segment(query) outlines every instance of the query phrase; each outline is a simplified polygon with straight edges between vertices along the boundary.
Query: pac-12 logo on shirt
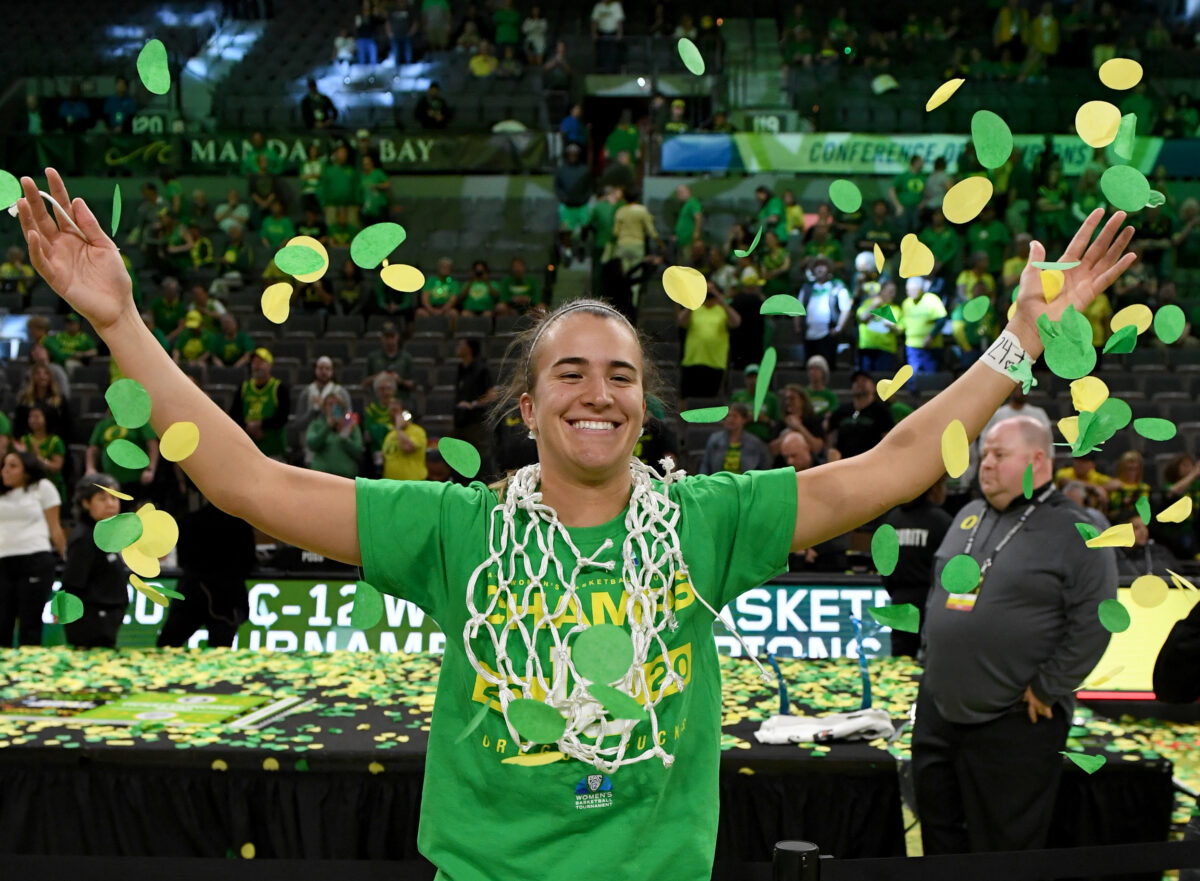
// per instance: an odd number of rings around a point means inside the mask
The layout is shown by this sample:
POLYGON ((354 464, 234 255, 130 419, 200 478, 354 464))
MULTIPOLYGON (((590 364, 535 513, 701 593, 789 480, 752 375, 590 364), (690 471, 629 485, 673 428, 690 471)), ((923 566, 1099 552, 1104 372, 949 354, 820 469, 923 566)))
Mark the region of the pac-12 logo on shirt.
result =
POLYGON ((601 774, 591 774, 581 779, 575 786, 576 806, 578 810, 582 810, 611 807, 613 803, 612 781, 608 776, 601 774))

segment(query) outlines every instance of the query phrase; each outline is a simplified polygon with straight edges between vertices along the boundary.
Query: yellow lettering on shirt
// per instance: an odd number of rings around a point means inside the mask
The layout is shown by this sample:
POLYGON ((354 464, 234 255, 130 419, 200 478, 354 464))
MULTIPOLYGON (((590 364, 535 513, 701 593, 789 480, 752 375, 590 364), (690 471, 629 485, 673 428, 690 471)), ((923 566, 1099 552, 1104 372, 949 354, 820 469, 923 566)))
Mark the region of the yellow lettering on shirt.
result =
POLYGON ((966 516, 960 524, 960 529, 966 530, 974 527, 978 522, 978 516, 973 514, 966 516))

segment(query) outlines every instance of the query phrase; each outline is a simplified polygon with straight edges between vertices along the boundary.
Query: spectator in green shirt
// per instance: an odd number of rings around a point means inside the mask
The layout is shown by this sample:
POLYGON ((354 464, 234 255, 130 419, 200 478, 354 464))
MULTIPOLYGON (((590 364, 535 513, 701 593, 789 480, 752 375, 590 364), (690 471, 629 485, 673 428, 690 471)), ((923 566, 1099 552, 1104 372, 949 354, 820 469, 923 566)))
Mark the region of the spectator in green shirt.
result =
POLYGON ((700 200, 693 195, 689 186, 681 184, 676 189, 676 196, 679 206, 679 213, 674 225, 674 237, 675 251, 677 258, 689 252, 695 242, 703 242, 703 208, 700 200))
POLYGON ((957 270, 961 249, 961 237, 957 230, 946 222, 941 209, 931 212, 929 225, 918 234, 918 239, 928 247, 934 256, 935 263, 931 274, 948 282, 954 279, 957 270))
MULTIPOLYGON (((47 477, 59 492, 61 500, 67 501, 66 481, 64 475, 67 449, 65 443, 61 437, 48 431, 45 413, 41 407, 35 405, 29 409, 27 416, 28 433, 20 439, 20 447, 36 457, 43 468, 47 477)), ((7 431, 12 432, 5 416, 4 421, 8 426, 7 431)))
POLYGON ((485 261, 477 261, 473 263, 471 276, 462 286, 459 292, 457 305, 464 314, 468 313, 490 318, 499 298, 499 290, 490 277, 490 271, 485 261))
POLYGON ((510 273, 500 282, 500 301, 496 308, 497 315, 516 314, 524 314, 533 308, 542 306, 542 294, 537 280, 532 276, 527 274, 527 268, 523 258, 517 257, 510 262, 510 273))
POLYGON ((1062 179, 1061 165, 1055 162, 1048 167, 1044 181, 1037 189, 1033 218, 1035 222, 1035 236, 1047 247, 1048 253, 1055 253, 1062 249, 1071 230, 1071 193, 1069 185, 1062 179))
POLYGON ((185 317, 188 311, 180 296, 180 284, 174 277, 167 277, 161 282, 160 296, 150 302, 150 311, 154 314, 155 326, 160 329, 168 341, 172 341, 183 329, 185 317))
POLYGON ((333 153, 332 161, 324 165, 318 185, 318 198, 326 213, 326 221, 332 236, 334 225, 343 224, 357 228, 360 224, 360 207, 363 203, 362 182, 360 173, 350 162, 349 148, 343 143, 339 143, 333 153))
POLYGON ((388 376, 394 381, 397 389, 402 389, 408 394, 415 388, 412 380, 413 358, 400 344, 400 335, 398 327, 392 321, 386 321, 380 329, 380 347, 368 353, 366 365, 367 375, 363 381, 364 388, 373 388, 376 379, 382 376, 388 376))
POLYGON ((1002 271, 1005 253, 1011 238, 1007 227, 997 218, 995 206, 988 202, 977 220, 967 227, 967 243, 969 252, 983 251, 988 257, 988 272, 996 276, 1002 271))
POLYGON ((15 448, 15 439, 13 435, 12 423, 7 415, 0 409, 0 457, 4 456, 11 450, 15 448))
POLYGON ((271 213, 263 219, 259 232, 262 243, 267 249, 273 253, 284 247, 287 242, 296 235, 295 227, 290 217, 285 215, 283 204, 277 200, 271 205, 271 213))
POLYGON ((218 263, 218 272, 222 275, 238 274, 243 280, 248 277, 253 266, 253 250, 249 243, 245 241, 243 229, 238 226, 233 226, 228 233, 228 241, 218 263))
POLYGON ((246 176, 258 174, 260 168, 259 157, 265 157, 267 161, 267 171, 271 174, 280 174, 283 170, 283 159, 276 153, 268 148, 262 131, 255 131, 251 136, 248 150, 244 147, 243 159, 240 168, 240 173, 246 176))
POLYGON ((152 428, 147 424, 137 429, 129 429, 119 426, 113 418, 111 412, 106 410, 105 416, 94 428, 88 442, 85 477, 101 471, 113 477, 120 483, 122 491, 138 500, 146 498, 157 467, 159 456, 159 442, 152 428), (118 439, 124 439, 135 445, 147 455, 149 462, 145 469, 128 468, 117 463, 109 456, 109 446, 118 439))
POLYGON ((823 421, 841 405, 837 395, 831 389, 827 388, 830 376, 830 369, 828 361, 822 355, 813 355, 806 360, 806 370, 809 383, 806 390, 816 416, 823 421))
POLYGON ((918 221, 918 210, 924 199, 925 177, 921 173, 924 158, 919 155, 910 156, 908 171, 895 175, 887 193, 894 208, 896 217, 903 220, 905 232, 915 231, 918 221))
MULTIPOLYGON (((743 429, 767 443, 775 436, 782 414, 779 400, 776 394, 768 389, 764 395, 762 409, 756 414, 752 413, 750 422, 743 429)), ((749 364, 743 369, 744 387, 733 392, 730 398, 731 403, 741 403, 746 405, 748 409, 753 410, 761 366, 757 364, 749 364)))
POLYGON ((203 317, 199 311, 189 311, 185 319, 185 328, 175 339, 172 349, 172 357, 180 366, 205 368, 211 355, 208 346, 208 334, 203 327, 203 317))
POLYGON ((604 157, 606 164, 614 160, 618 153, 627 151, 636 164, 642 159, 642 149, 640 135, 637 128, 633 125, 632 111, 627 108, 621 112, 617 125, 606 139, 603 150, 604 157))
POLYGON ((207 340, 208 350, 215 361, 226 367, 243 367, 249 363, 255 347, 253 340, 247 333, 239 330, 237 318, 231 313, 225 313, 219 317, 220 331, 210 335, 207 340))
POLYGON ((61 356, 63 364, 70 373, 98 354, 96 341, 82 330, 79 316, 73 312, 67 316, 65 329, 51 337, 53 345, 48 351, 57 351, 61 356))
POLYGON ((360 459, 364 448, 363 435, 358 423, 358 415, 346 408, 341 396, 335 392, 326 395, 321 403, 321 414, 309 422, 305 434, 305 445, 311 469, 353 479, 358 475, 360 459))
POLYGON ((771 190, 765 186, 759 186, 755 192, 759 207, 755 217, 755 222, 762 226, 764 232, 774 231, 782 242, 788 241, 786 217, 786 210, 781 198, 772 194, 771 190))
POLYGON ((456 315, 455 302, 459 287, 452 275, 452 260, 448 256, 438 259, 436 274, 428 277, 421 293, 421 304, 416 311, 418 316, 446 315, 451 316, 456 315))
POLYGON ((387 220, 389 215, 389 205, 390 183, 387 174, 376 165, 374 158, 369 154, 364 154, 361 159, 363 204, 362 209, 363 223, 367 225, 387 220))
POLYGON ((494 30, 494 41, 498 48, 509 46, 515 47, 520 43, 521 27, 521 15, 513 6, 512 0, 501 0, 499 7, 492 12, 492 22, 494 30))
POLYGON ((590 226, 593 232, 593 265, 598 266, 611 257, 611 250, 614 240, 614 222, 616 210, 624 203, 622 191, 617 186, 607 185, 602 188, 601 196, 593 204, 590 226))

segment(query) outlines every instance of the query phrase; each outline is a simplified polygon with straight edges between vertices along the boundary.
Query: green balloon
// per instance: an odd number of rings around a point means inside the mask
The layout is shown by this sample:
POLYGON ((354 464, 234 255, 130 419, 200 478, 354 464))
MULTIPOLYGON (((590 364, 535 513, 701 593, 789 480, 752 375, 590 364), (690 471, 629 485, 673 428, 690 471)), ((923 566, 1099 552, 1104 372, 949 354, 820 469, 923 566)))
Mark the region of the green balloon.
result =
POLYGON ((355 264, 365 269, 374 269, 406 240, 406 231, 398 224, 390 222, 382 222, 366 227, 355 236, 351 244, 350 255, 355 264))
POLYGON ((606 684, 619 680, 625 676, 634 661, 634 649, 630 635, 623 629, 614 625, 604 624, 586 628, 576 636, 571 647, 571 661, 578 674, 592 683, 606 684))

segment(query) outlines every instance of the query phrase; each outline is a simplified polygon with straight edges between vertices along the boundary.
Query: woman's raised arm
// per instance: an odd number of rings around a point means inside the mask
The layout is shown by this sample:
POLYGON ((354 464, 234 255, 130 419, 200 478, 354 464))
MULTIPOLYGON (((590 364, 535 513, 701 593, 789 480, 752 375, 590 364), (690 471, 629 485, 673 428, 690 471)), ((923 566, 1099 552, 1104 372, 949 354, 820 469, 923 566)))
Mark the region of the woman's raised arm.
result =
MULTIPOLYGON (((1015 381, 978 361, 955 382, 892 429, 876 447, 863 454, 797 473, 798 506, 792 549, 807 548, 855 528, 925 491, 945 470, 941 452, 941 435, 952 420, 961 420, 969 439, 974 439, 1012 390, 1015 381)), ((1118 232, 1126 213, 1116 211, 1094 241, 1090 240, 1105 212, 1097 208, 1080 227, 1063 256, 1062 261, 1080 261, 1078 266, 1067 271, 1065 287, 1053 302, 1046 304, 1038 270, 1033 263, 1045 260, 1044 246, 1037 242, 1031 243, 1029 259, 1021 277, 1017 308, 1006 329, 1015 335, 1032 361, 1044 349, 1035 323, 1043 312, 1056 321, 1070 304, 1080 312, 1136 260, 1135 255, 1124 253, 1135 231, 1130 227, 1118 232)))
POLYGON ((247 435, 175 365, 143 324, 132 299, 130 281, 119 252, 82 199, 71 200, 56 170, 46 169, 50 193, 86 237, 86 242, 55 209, 60 228, 50 215, 32 179, 21 178, 24 197, 17 204, 33 267, 77 312, 88 319, 112 352, 124 375, 144 385, 153 402, 151 425, 160 436, 176 421, 191 421, 198 425, 200 440, 196 451, 181 464, 198 488, 217 506, 280 540, 356 566, 360 563, 354 481, 275 462, 262 454, 247 435))

